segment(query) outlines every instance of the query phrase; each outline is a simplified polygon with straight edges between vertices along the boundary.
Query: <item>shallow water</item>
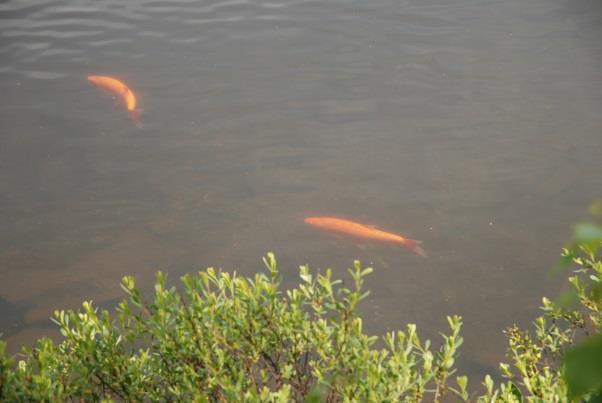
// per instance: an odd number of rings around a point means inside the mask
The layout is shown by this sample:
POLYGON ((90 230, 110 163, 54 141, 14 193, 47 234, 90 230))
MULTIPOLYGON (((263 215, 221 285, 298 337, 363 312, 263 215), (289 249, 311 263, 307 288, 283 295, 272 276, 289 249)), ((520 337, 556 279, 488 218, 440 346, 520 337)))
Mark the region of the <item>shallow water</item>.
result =
POLYGON ((121 295, 119 278, 131 273, 148 289, 157 268, 168 272, 171 278, 212 265, 249 274, 261 269, 261 256, 270 249, 277 253, 288 287, 296 281, 297 264, 308 263, 315 268, 333 267, 340 276, 355 257, 376 268, 367 283, 373 293, 362 306, 367 330, 378 334, 414 321, 425 335, 436 340, 448 313, 462 314, 465 322, 461 369, 473 375, 494 374, 506 346, 501 330, 515 322, 526 327, 535 316, 542 295, 556 296, 563 280, 547 275, 574 222, 583 216, 589 203, 602 195, 602 47, 602 7, 598 1, 552 0, 474 0, 328 1, 292 0, 174 1, 75 1, 11 0, 0 3, 0 330, 12 350, 43 335, 57 336, 49 318, 53 309, 75 307, 85 298, 110 308, 121 295), (305 226, 302 218, 312 215, 342 216, 423 240, 429 259, 423 259, 402 248, 372 244, 364 245, 305 226), (118 76, 132 87, 143 110, 140 128, 131 122, 122 103, 87 83, 89 74, 118 76))

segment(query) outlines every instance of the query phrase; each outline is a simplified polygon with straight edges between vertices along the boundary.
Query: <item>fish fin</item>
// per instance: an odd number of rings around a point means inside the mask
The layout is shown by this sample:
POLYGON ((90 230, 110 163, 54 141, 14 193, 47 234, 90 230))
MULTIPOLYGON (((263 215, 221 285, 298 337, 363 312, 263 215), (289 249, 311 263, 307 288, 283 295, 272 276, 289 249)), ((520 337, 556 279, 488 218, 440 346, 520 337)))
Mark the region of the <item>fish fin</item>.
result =
POLYGON ((420 245, 421 243, 422 245, 422 241, 405 238, 403 242, 404 246, 405 246, 417 254, 423 257, 427 257, 426 253, 420 245))

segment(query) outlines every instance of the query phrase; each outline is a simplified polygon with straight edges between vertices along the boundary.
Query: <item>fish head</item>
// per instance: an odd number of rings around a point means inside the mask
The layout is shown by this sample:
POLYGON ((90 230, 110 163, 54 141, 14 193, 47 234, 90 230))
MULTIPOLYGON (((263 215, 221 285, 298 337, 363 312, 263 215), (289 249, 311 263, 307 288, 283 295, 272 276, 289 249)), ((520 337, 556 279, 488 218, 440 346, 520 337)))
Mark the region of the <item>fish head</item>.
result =
POLYGON ((322 226, 324 225, 323 220, 319 217, 308 217, 304 219, 304 222, 307 224, 315 226, 322 226))

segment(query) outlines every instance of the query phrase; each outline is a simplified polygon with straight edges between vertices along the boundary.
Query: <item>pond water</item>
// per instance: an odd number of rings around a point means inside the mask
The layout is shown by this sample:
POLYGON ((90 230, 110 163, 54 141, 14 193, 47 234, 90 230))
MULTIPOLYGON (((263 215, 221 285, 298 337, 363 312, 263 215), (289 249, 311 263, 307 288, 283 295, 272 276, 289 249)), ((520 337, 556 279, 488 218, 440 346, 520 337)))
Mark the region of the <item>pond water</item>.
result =
POLYGON ((502 330, 515 322, 526 327, 537 314, 542 295, 557 296, 564 279, 548 275, 574 222, 583 217, 590 202, 602 195, 602 6, 598 0, 328 0, 98 0, 11 0, 0 3, 0 330, 11 351, 44 335, 58 336, 49 319, 54 308, 76 308, 84 298, 109 308, 122 296, 118 280, 125 274, 137 276, 141 286, 149 291, 156 269, 167 271, 171 279, 211 265, 249 275, 262 269, 261 257, 268 251, 276 252, 288 288, 297 282, 297 265, 307 263, 314 268, 332 267, 341 278, 355 257, 376 268, 366 283, 372 293, 362 306, 367 331, 378 334, 415 322, 424 336, 437 340, 446 327, 445 314, 461 314, 465 320, 461 370, 472 375, 496 374, 506 346, 502 330), (302 221, 309 216, 341 216, 422 240, 429 257, 423 258, 404 248, 357 241, 311 228, 302 221), (132 88, 142 110, 139 126, 128 116, 122 101, 88 83, 87 75, 117 76, 132 88))

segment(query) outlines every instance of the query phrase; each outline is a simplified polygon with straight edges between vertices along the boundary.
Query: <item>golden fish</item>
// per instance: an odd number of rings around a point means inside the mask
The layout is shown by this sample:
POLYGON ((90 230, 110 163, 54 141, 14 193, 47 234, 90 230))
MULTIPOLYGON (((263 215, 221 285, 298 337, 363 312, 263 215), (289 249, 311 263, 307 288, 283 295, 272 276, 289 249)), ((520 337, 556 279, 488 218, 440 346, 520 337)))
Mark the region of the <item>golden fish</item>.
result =
POLYGON ((387 232, 368 225, 363 224, 339 218, 331 217, 308 217, 304 221, 308 224, 318 228, 353 236, 359 238, 400 244, 408 248, 421 256, 426 257, 424 250, 420 246, 421 241, 406 238, 398 234, 387 232))
POLYGON ((121 96, 124 101, 126 108, 130 113, 133 119, 137 121, 139 117, 139 111, 136 107, 137 103, 135 95, 129 87, 121 81, 115 78, 107 76, 101 76, 91 75, 86 78, 91 82, 100 87, 113 92, 121 96))

